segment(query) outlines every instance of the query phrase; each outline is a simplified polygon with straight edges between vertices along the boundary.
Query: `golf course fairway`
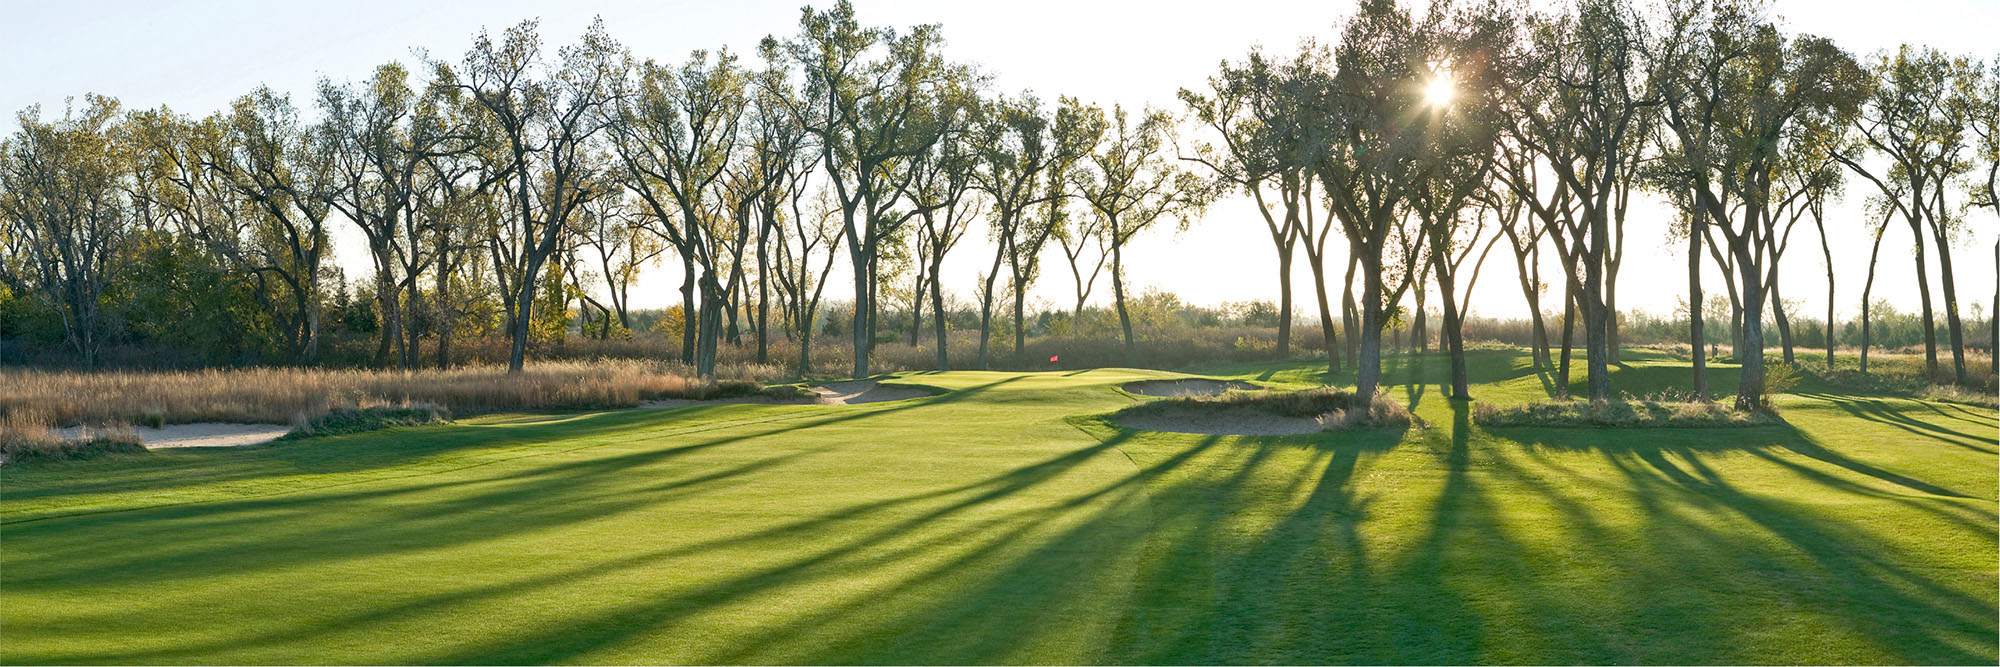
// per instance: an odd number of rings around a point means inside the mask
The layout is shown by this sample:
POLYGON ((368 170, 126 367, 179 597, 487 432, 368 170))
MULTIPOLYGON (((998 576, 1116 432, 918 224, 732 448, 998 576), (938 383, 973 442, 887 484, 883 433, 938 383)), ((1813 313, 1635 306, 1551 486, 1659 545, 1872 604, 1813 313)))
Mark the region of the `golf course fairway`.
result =
MULTIPOLYGON (((1122 429, 1098 416, 1137 401, 1120 384, 1179 374, 1137 370, 914 373, 893 380, 947 390, 925 398, 856 405, 726 405, 464 418, 456 423, 235 448, 190 449, 4 469, 0 484, 0 663, 1994 663, 1996 659, 1996 420, 1992 409, 1802 387, 1778 399, 1783 425, 1705 429, 1478 428, 1470 404, 1443 398, 1448 362, 1436 355, 1385 360, 1387 392, 1426 422, 1420 427, 1257 437, 1167 434, 1122 429)), ((1547 381, 1519 351, 1472 352, 1474 399, 1503 405, 1546 398, 1547 381)), ((1685 363, 1630 351, 1612 386, 1637 395, 1686 381, 1685 363)), ((1199 373, 1283 388, 1321 383, 1315 361, 1196 368, 1199 373)), ((1734 387, 1733 368, 1723 367, 1711 384, 1734 387)))

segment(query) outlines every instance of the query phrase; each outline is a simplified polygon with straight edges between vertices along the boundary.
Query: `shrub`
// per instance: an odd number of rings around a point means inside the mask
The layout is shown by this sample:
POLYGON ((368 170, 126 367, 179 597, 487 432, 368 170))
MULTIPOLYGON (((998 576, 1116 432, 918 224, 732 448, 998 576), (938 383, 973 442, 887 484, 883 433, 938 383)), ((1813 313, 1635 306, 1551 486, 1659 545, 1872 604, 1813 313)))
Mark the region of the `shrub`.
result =
POLYGON ((1600 402, 1572 401, 1544 401, 1515 406, 1500 407, 1485 403, 1475 403, 1472 412, 1474 423, 1484 427, 1604 427, 1627 428, 1671 427, 1680 428, 1761 426, 1781 423, 1776 414, 1768 411, 1737 411, 1722 403, 1699 401, 1671 401, 1626 399, 1600 402))
POLYGON ((1172 397, 1140 403, 1116 412, 1118 416, 1161 414, 1176 411, 1209 411, 1254 410, 1285 417, 1314 418, 1326 416, 1326 423, 1346 427, 1408 426, 1419 422, 1403 405, 1380 393, 1365 399, 1355 394, 1329 387, 1294 391, 1232 391, 1214 396, 1172 397))
POLYGON ((395 407, 382 406, 358 409, 338 410, 306 421, 279 439, 290 440, 377 430, 399 426, 412 426, 450 421, 449 412, 435 405, 423 404, 415 404, 395 407))
POLYGON ((1770 409, 1772 396, 1795 389, 1801 379, 1796 365, 1783 363, 1766 364, 1759 391, 1758 404, 1766 409, 1770 409))

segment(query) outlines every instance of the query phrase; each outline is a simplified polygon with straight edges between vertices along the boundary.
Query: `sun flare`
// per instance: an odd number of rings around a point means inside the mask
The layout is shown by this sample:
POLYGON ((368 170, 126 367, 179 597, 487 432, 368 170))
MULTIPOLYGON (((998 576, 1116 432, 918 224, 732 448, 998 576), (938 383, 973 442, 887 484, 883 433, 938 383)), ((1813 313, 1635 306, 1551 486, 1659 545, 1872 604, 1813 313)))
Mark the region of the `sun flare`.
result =
POLYGON ((1428 105, 1435 108, 1443 108, 1449 105, 1455 93, 1455 86, 1453 80, 1448 74, 1440 72, 1428 83, 1425 89, 1425 100, 1428 105))

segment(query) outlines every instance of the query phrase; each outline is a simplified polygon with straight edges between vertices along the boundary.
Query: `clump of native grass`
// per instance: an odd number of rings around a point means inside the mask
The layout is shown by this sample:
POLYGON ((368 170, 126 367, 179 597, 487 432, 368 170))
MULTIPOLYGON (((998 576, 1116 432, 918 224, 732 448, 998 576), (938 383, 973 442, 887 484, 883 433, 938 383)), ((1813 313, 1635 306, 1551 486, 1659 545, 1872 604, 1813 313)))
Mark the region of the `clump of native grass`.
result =
POLYGON ((378 406, 356 409, 337 410, 296 425, 292 431, 280 438, 285 440, 363 432, 401 426, 413 426, 436 423, 449 422, 451 418, 449 410, 433 404, 415 403, 399 406, 378 406))
POLYGON ((339 410, 425 405, 460 414, 527 409, 576 409, 630 407, 651 399, 703 399, 754 394, 764 389, 757 383, 782 377, 782 372, 771 366, 740 364, 717 369, 720 380, 702 380, 683 364, 643 360, 537 362, 516 375, 497 365, 437 370, 341 370, 270 368, 168 372, 55 372, 32 370, 0 370, 0 417, 33 416, 45 426, 217 422, 299 424, 339 410))
POLYGON ((1484 427, 1529 427, 1692 428, 1761 426, 1782 423, 1776 413, 1768 409, 1742 411, 1722 402, 1704 401, 1693 395, 1662 394, 1607 401, 1557 400, 1502 407, 1489 403, 1475 403, 1472 412, 1473 422, 1484 427))
POLYGON ((1198 412, 1220 412, 1243 411, 1261 412, 1282 417, 1319 419, 1328 428, 1352 428, 1408 426, 1419 422, 1404 405, 1381 393, 1367 397, 1329 387, 1321 387, 1297 391, 1239 390, 1212 396, 1173 397, 1139 403, 1119 411, 1118 416, 1135 416, 1198 412))
POLYGON ((73 434, 61 434, 49 428, 45 418, 31 413, 19 412, 0 415, 0 465, 8 465, 50 461, 87 459, 108 454, 144 453, 146 449, 128 426, 121 424, 103 424, 77 428, 73 434))

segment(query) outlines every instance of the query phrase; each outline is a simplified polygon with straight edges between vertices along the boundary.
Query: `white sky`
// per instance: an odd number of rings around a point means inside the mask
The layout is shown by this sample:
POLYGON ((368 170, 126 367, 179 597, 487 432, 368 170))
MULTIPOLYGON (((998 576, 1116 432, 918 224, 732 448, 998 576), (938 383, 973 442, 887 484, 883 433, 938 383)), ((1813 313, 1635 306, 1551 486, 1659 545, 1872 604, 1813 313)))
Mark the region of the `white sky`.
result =
MULTIPOLYGON (((764 34, 792 35, 802 0, 679 1, 675 0, 528 1, 350 0, 343 2, 273 2, 254 0, 51 1, 0 0, 0 109, 8 115, 0 127, 12 132, 12 112, 39 102, 46 116, 60 115, 65 98, 93 92, 116 96, 132 109, 168 105, 184 113, 205 115, 263 82, 308 107, 317 78, 359 79, 387 60, 412 61, 414 47, 455 62, 482 26, 497 32, 524 18, 541 17, 543 42, 551 49, 574 40, 594 16, 603 15, 612 34, 640 56, 677 61, 692 49, 725 46, 749 55, 764 34)), ((1046 99, 1070 94, 1098 104, 1153 105, 1179 112, 1175 90, 1200 86, 1219 60, 1241 58, 1253 44, 1285 50, 1307 35, 1325 39, 1353 3, 1341 0, 1192 2, 1093 2, 1082 0, 975 2, 856 0, 859 19, 869 25, 943 24, 949 56, 992 73, 998 91, 1032 89, 1046 99)), ((1255 209, 1241 200, 1218 203, 1185 234, 1164 229, 1135 241, 1127 255, 1132 285, 1161 287, 1197 303, 1276 298, 1274 255, 1255 209)), ((1912 42, 1989 59, 1999 56, 2000 0, 1899 0, 1890 10, 1867 0, 1776 0, 1775 11, 1796 31, 1827 35, 1858 54, 1912 42)), ((1665 239, 1664 213, 1652 202, 1635 202, 1619 296, 1620 307, 1670 313, 1685 290, 1684 246, 1665 239)), ((1851 183, 1849 201, 1829 214, 1842 318, 1854 312, 1869 249, 1859 205, 1863 183, 1851 183)), ((1971 237, 1954 248, 1961 302, 1990 303, 1995 278, 1993 213, 1976 212, 1971 237)), ((1783 263, 1787 298, 1799 301, 1799 316, 1825 312, 1824 263, 1813 231, 1801 226, 1783 263)), ((1526 314, 1505 249, 1497 247, 1470 305, 1475 315, 1518 316, 1526 314)), ((1916 291, 1908 228, 1890 230, 1875 291, 1914 310, 1916 291)), ((947 260, 947 288, 970 296, 990 250, 968 242, 947 260)), ((1034 294, 1047 304, 1067 307, 1073 283, 1053 242, 1034 294)), ((634 292, 639 307, 663 306, 677 298, 678 269, 649 273, 634 292)), ((342 229, 342 262, 353 277, 368 266, 352 230, 342 229)), ((1301 255, 1294 266, 1299 313, 1312 314, 1309 274, 1301 255)), ((1109 285, 1099 285, 1092 301, 1108 299, 1109 285)), ((849 292, 834 285, 830 298, 849 292)))

